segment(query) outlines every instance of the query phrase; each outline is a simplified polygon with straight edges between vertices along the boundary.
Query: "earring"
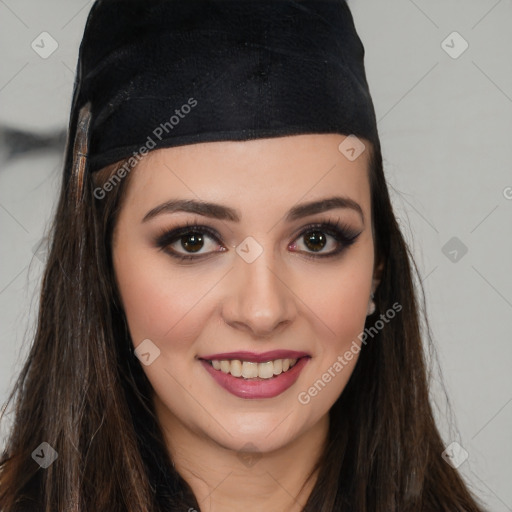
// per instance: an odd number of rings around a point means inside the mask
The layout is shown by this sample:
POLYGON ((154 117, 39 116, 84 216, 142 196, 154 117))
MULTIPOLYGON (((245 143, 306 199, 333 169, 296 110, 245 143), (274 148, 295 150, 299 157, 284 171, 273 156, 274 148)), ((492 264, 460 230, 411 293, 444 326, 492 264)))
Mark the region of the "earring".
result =
POLYGON ((371 315, 375 312, 376 308, 375 302, 373 301, 374 297, 374 293, 371 294, 371 299, 369 302, 367 312, 367 316, 371 315))

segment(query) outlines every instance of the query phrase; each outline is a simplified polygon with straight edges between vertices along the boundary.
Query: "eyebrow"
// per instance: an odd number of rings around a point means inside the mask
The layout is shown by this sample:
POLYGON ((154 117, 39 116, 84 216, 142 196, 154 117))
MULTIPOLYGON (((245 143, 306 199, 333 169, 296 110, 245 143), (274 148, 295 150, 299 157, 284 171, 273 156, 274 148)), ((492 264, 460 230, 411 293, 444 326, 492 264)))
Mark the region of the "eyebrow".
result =
MULTIPOLYGON (((170 200, 157 206, 149 211, 144 217, 142 222, 146 222, 160 214, 177 212, 179 211, 193 213, 221 220, 227 220, 235 222, 239 222, 241 218, 239 211, 229 207, 215 203, 192 200, 177 200, 170 200)), ((291 208, 285 217, 285 222, 291 222, 298 219, 315 214, 338 208, 344 208, 354 210, 361 216, 363 223, 365 222, 363 210, 359 204, 351 198, 339 196, 335 196, 319 200, 300 204, 291 208)))

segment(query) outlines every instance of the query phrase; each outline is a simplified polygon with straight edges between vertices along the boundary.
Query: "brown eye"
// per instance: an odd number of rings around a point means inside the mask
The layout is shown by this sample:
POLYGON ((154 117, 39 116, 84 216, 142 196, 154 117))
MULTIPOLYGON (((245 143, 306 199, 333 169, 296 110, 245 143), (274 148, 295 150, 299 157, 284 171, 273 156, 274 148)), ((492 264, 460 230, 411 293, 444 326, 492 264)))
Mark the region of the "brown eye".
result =
POLYGON ((225 249, 218 240, 218 235, 209 228, 205 226, 200 226, 192 225, 191 227, 187 226, 170 231, 166 231, 155 240, 156 245, 172 256, 178 259, 196 259, 217 252, 223 252, 225 249))
POLYGON ((320 231, 313 231, 309 233, 311 234, 304 235, 304 240, 307 247, 312 251, 317 252, 322 250, 325 246, 327 242, 325 234, 320 231))
POLYGON ((202 248, 204 244, 204 240, 202 234, 193 233, 189 233, 182 236, 181 239, 181 245, 184 250, 191 252, 197 252, 202 248))
POLYGON ((329 221, 327 222, 310 225, 306 227, 289 247, 295 252, 299 252, 307 257, 315 258, 319 258, 335 256, 341 253, 356 241, 361 232, 356 231, 352 228, 341 224, 329 221))

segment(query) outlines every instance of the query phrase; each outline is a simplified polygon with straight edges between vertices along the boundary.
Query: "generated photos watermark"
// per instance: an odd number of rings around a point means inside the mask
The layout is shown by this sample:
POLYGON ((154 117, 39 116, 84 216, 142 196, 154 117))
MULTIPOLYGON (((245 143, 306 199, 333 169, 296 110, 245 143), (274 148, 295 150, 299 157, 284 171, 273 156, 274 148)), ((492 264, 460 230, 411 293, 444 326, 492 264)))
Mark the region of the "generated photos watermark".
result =
POLYGON ((306 405, 310 403, 312 398, 318 395, 349 363, 361 350, 362 345, 365 345, 368 341, 368 335, 372 338, 390 322, 402 309, 402 305, 396 301, 386 312, 380 315, 380 319, 375 322, 373 326, 365 328, 363 332, 358 335, 359 343, 354 339, 349 349, 345 351, 342 355, 338 355, 336 360, 306 391, 301 391, 298 395, 298 400, 302 405, 306 405))
POLYGON ((175 109, 175 114, 170 117, 168 121, 162 123, 153 130, 151 135, 148 136, 146 142, 141 146, 137 152, 133 152, 133 156, 129 158, 127 162, 116 171, 102 187, 95 188, 93 193, 96 199, 104 199, 107 193, 113 190, 130 171, 152 150, 156 148, 158 141, 162 141, 166 134, 170 133, 191 110, 199 103, 192 96, 187 102, 180 107, 180 109, 175 109))

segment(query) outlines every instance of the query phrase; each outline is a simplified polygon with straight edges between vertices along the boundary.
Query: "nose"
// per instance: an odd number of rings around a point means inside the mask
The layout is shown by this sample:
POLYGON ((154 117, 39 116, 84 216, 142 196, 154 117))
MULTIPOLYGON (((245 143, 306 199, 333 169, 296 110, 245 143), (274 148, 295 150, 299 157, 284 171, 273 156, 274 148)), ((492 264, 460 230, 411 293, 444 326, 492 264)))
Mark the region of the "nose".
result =
POLYGON ((270 251, 264 251, 255 261, 248 263, 242 257, 237 257, 233 269, 229 274, 228 288, 222 310, 222 315, 227 324, 234 328, 247 331, 255 337, 264 338, 270 337, 293 322, 297 314, 296 299, 290 286, 284 279, 283 268, 279 274, 270 251))

